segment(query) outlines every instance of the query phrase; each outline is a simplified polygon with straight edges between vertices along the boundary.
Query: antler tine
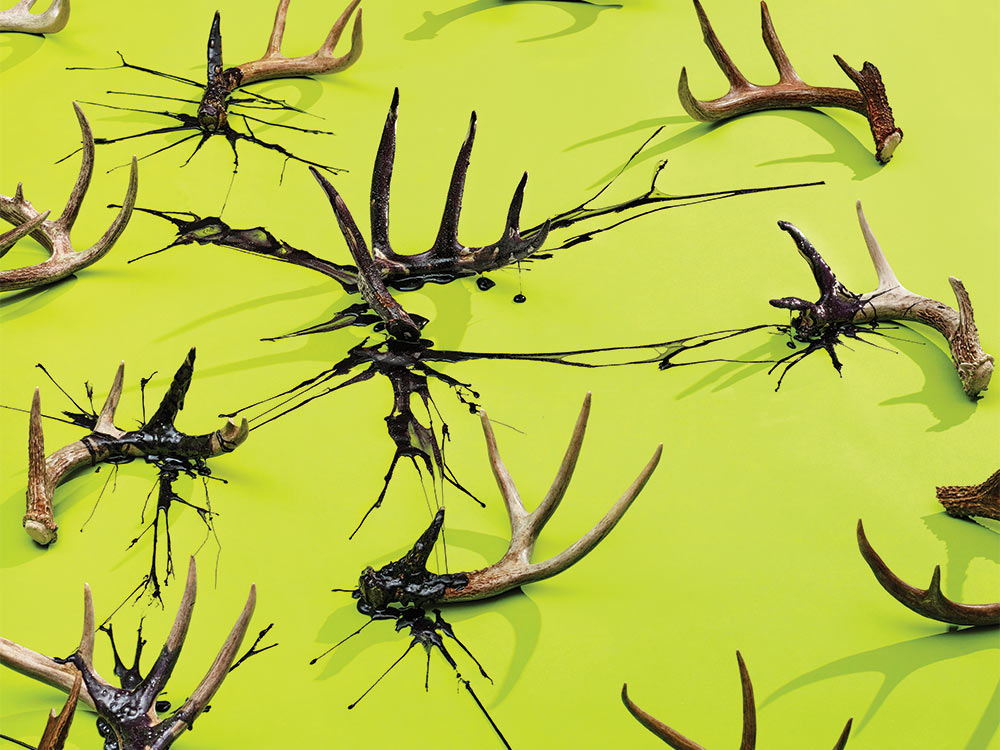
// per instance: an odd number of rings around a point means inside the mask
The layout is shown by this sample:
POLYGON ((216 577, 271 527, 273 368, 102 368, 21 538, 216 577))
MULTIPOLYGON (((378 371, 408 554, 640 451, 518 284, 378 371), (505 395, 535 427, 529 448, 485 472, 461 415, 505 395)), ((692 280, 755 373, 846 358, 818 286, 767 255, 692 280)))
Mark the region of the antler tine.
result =
POLYGON ((74 717, 82 686, 82 675, 77 674, 74 684, 62 709, 58 714, 52 709, 37 750, 62 750, 68 738, 69 731, 74 717))
POLYGON ((738 649, 736 653, 741 681, 743 704, 743 730, 740 750, 754 750, 756 743, 756 709, 752 683, 746 666, 741 654, 738 649))
POLYGON ((279 0, 271 35, 269 39, 265 54, 265 58, 280 53, 280 49, 286 24, 286 18, 290 0, 279 0))
POLYGON ((532 528, 536 537, 558 507, 568 487, 580 453, 588 422, 591 404, 591 393, 587 392, 568 447, 550 489, 542 501, 532 514, 532 528))
POLYGON ((396 144, 396 127, 398 116, 399 98, 399 90, 396 86, 377 151, 372 173, 370 196, 370 213, 372 240, 372 251, 376 256, 391 257, 395 255, 392 251, 388 235, 389 219, 389 199, 396 144))
POLYGON ((477 121, 476 111, 472 111, 468 132, 459 151, 450 182, 438 234, 433 246, 436 253, 443 254, 453 252, 457 243, 457 235, 467 174, 476 133, 477 121))
POLYGON ((43 426, 41 421, 40 390, 36 387, 33 397, 29 418, 29 432, 28 449, 29 459, 27 496, 28 504, 23 521, 23 525, 30 537, 39 545, 47 545, 56 539, 58 526, 54 521, 51 500, 51 494, 48 490, 43 426))
POLYGON ((529 515, 524 506, 513 479, 505 465, 499 453, 494 431, 485 409, 480 409, 480 415, 490 463, 499 488, 506 505, 512 530, 512 547, 515 532, 529 515))
POLYGON ((853 718, 849 718, 833 749, 834 750, 843 750, 845 747, 851 731, 853 722, 853 718))
POLYGON ((114 425, 114 416, 122 393, 125 363, 122 359, 117 369, 111 387, 95 424, 94 432, 119 436, 124 433, 114 425))
POLYGON ((172 627, 164 647, 164 651, 179 651, 185 639, 192 615, 197 593, 197 575, 195 557, 191 556, 189 560, 189 567, 184 592, 172 627))
POLYGON ((47 219, 50 214, 50 210, 47 210, 28 220, 11 230, 0 235, 0 257, 3 257, 17 241, 35 230, 37 226, 47 219))
POLYGON ((150 418, 147 425, 151 427, 172 425, 183 406, 186 394, 189 389, 193 375, 196 352, 196 347, 191 347, 184 360, 177 370, 155 413, 150 418))
POLYGON ((879 284, 874 294, 879 294, 889 290, 897 288, 904 289, 898 280, 886 257, 873 233, 864 213, 861 201, 857 199, 856 207, 859 224, 873 264, 877 274, 879 284))
POLYGON ((929 587, 925 590, 918 589, 906 583, 893 573, 871 546, 865 534, 861 518, 857 526, 857 538, 860 552, 882 587, 903 605, 923 616, 932 619, 957 625, 978 626, 1000 624, 1000 603, 975 605, 957 603, 944 596, 940 587, 940 565, 935 567, 929 587))
POLYGON ((82 155, 80 171, 62 214, 54 223, 62 229, 68 231, 73 227, 92 177, 94 164, 95 147, 92 132, 88 122, 80 106, 74 101, 73 106, 82 134, 82 155))
POLYGON ((37 0, 20 0, 17 4, 8 10, 0 11, 0 31, 11 31, 37 34, 54 33, 63 29, 68 22, 70 14, 70 0, 54 0, 42 14, 34 14, 30 12, 37 0))
POLYGON ((792 66, 774 29, 766 3, 762 0, 761 5, 761 19, 763 40, 778 70, 780 82, 786 83, 802 82, 800 78, 792 66))
POLYGON ((677 750, 705 750, 705 748, 677 732, 667 725, 642 709, 629 698, 627 691, 627 682, 622 687, 621 697, 624 704, 629 711, 638 721, 655 735, 677 750))
POLYGON ((721 44, 699 0, 693 0, 703 34, 705 43, 708 47, 720 68, 726 76, 731 86, 731 90, 751 87, 748 80, 743 76, 721 44))

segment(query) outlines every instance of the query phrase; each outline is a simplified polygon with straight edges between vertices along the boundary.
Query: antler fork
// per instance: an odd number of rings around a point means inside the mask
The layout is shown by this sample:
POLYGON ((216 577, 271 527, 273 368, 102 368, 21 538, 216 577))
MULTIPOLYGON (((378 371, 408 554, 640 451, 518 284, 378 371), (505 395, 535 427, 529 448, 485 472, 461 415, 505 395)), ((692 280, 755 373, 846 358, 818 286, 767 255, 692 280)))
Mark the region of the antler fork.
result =
POLYGON ((54 33, 63 29, 68 22, 70 14, 70 0, 54 0, 51 4, 43 13, 37 14, 29 12, 38 0, 20 0, 17 4, 8 10, 0 11, 0 32, 9 31, 37 34, 54 33))
POLYGON ((773 109, 816 107, 834 107, 848 109, 864 115, 869 123, 876 146, 876 158, 883 164, 888 163, 903 137, 902 131, 896 127, 879 71, 871 62, 865 62, 861 72, 852 68, 837 55, 833 57, 859 90, 811 86, 802 81, 792 66, 774 30, 766 3, 761 1, 762 30, 764 42, 779 72, 779 83, 768 86, 760 86, 750 83, 737 68, 719 41, 699 1, 694 0, 705 42, 730 84, 730 90, 725 96, 709 102, 695 99, 689 89, 686 68, 682 68, 678 86, 678 93, 683 107, 694 119, 713 122, 752 112, 773 109))
POLYGON ((9 291, 46 285, 62 279, 99 260, 110 251, 128 223, 136 200, 138 177, 136 159, 133 155, 128 188, 121 209, 109 228, 98 242, 85 251, 77 252, 72 246, 70 235, 91 180, 94 162, 94 142, 88 121, 75 101, 73 105, 79 122, 83 138, 82 161, 79 175, 62 214, 54 221, 48 221, 49 211, 39 212, 23 197, 22 186, 19 182, 14 197, 0 195, 0 218, 19 226, 0 236, 0 258, 21 238, 29 233, 49 251, 51 257, 42 263, 24 268, 0 271, 0 291, 9 291))
POLYGON ((113 730, 120 750, 166 750, 180 734, 190 727, 221 686, 235 658, 255 608, 256 590, 252 584, 245 606, 207 673, 193 693, 173 714, 162 720, 156 715, 155 700, 164 688, 180 655, 191 619, 197 591, 196 565, 193 556, 190 560, 186 586, 178 612, 166 642, 146 677, 135 686, 116 688, 98 674, 93 665, 95 622, 93 601, 89 586, 84 585, 84 619, 82 636, 77 651, 65 659, 52 659, 0 637, 0 663, 27 676, 67 692, 72 691, 82 678, 84 687, 79 698, 97 711, 113 730))

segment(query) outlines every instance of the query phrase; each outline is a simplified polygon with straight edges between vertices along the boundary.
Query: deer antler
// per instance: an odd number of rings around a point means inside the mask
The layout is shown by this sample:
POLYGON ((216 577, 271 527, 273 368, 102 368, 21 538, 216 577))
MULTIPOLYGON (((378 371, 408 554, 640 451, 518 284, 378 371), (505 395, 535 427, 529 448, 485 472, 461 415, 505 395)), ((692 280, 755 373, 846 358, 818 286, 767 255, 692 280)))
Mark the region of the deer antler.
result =
MULTIPOLYGON (((630 699, 627 692, 627 684, 623 684, 621 698, 627 709, 639 722, 667 744, 676 750, 705 750, 702 746, 689 739, 643 710, 630 699)), ((740 674, 743 697, 743 731, 740 750, 754 750, 756 746, 756 710, 753 689, 749 674, 741 654, 736 652, 740 674)), ((844 750, 852 725, 853 720, 849 719, 835 745, 833 750, 844 750)))
POLYGON ((24 527, 33 540, 43 546, 55 541, 57 526, 53 518, 53 497, 56 487, 77 468, 109 461, 121 462, 141 457, 151 462, 173 460, 195 465, 210 457, 233 451, 247 438, 249 429, 245 417, 239 426, 229 418, 220 430, 201 435, 186 435, 176 430, 173 423, 182 406, 193 375, 195 351, 192 347, 176 374, 154 415, 138 430, 125 432, 114 425, 114 417, 122 389, 125 362, 119 364, 109 393, 100 413, 92 423, 93 431, 81 439, 61 448, 45 459, 39 388, 35 389, 30 415, 29 436, 29 471, 26 513, 23 520, 24 527))
POLYGON ((1000 624, 1000 603, 973 605, 957 603, 944 596, 940 587, 940 566, 935 566, 928 589, 922 590, 909 585, 893 573, 871 546, 866 537, 860 518, 857 527, 857 538, 860 552, 882 587, 903 605, 923 616, 932 619, 957 625, 979 626, 1000 624))
POLYGON ((85 689, 80 692, 80 699, 95 709, 111 728, 121 750, 164 750, 195 721, 222 684, 241 644, 255 607, 256 591, 252 584, 245 606, 207 673, 191 696, 170 716, 161 721, 155 712, 156 696, 163 691, 182 650, 194 606, 197 586, 195 559, 190 559, 186 586, 178 612, 166 642, 146 677, 134 685, 115 688, 95 671, 93 661, 95 622, 93 602, 89 586, 84 586, 84 621, 82 637, 77 651, 65 659, 51 659, 0 637, 0 663, 41 682, 69 692, 82 680, 85 689))
POLYGON ((4 255, 17 240, 29 233, 49 251, 51 257, 42 263, 24 268, 0 271, 0 291, 9 291, 46 285, 62 279, 99 260, 110 251, 128 223, 135 203, 138 179, 136 159, 133 155, 128 188, 121 209, 109 228, 98 242, 85 251, 77 252, 72 246, 70 235, 92 176, 94 160, 94 142, 88 121, 79 106, 73 103, 83 136, 82 162, 78 178, 62 214, 54 221, 47 220, 50 211, 38 212, 23 196, 20 182, 13 197, 0 195, 0 218, 18 226, 0 237, 0 258, 4 255))
POLYGON ((968 486, 940 486, 936 488, 937 498, 944 507, 945 511, 950 515, 961 518, 968 518, 972 516, 978 516, 1000 520, 1000 469, 980 484, 968 486))
POLYGON ((859 223, 878 277, 878 287, 870 293, 856 295, 841 284, 825 261, 808 240, 793 224, 782 221, 777 225, 792 236, 800 253, 810 266, 821 293, 820 299, 814 303, 794 297, 770 300, 772 306, 800 312, 792 322, 796 337, 804 341, 822 342, 840 327, 861 323, 901 320, 916 321, 932 327, 941 333, 948 342, 952 358, 966 394, 974 399, 988 386, 993 370, 994 357, 984 352, 981 346, 970 300, 962 281, 952 276, 949 280, 958 302, 958 311, 939 301, 912 293, 899 282, 874 236, 858 200, 856 205, 859 223))
POLYGON ((34 34, 54 33, 62 30, 68 22, 70 14, 70 0, 53 0, 49 8, 42 13, 36 14, 29 12, 38 0, 20 0, 17 4, 8 10, 0 11, 0 32, 22 32, 34 34))
POLYGON ((334 57, 333 52, 348 21, 362 0, 352 0, 334 24, 325 40, 318 50, 310 55, 293 58, 283 57, 280 51, 290 0, 279 0, 272 32, 264 55, 257 60, 235 66, 241 73, 240 85, 273 78, 301 76, 340 71, 350 67, 360 56, 363 48, 362 27, 362 11, 358 10, 352 31, 351 48, 344 56, 334 57))
POLYGON ((738 69, 720 43, 699 1, 694 1, 706 44, 730 83, 730 90, 724 97, 710 101, 701 101, 694 98, 689 89, 686 68, 682 68, 678 88, 681 103, 690 116, 698 120, 713 122, 756 111, 775 109, 815 107, 837 107, 854 111, 867 117, 876 146, 876 159, 883 164, 887 163, 902 139, 902 131, 895 126, 893 116, 878 69, 866 61, 861 71, 854 70, 838 56, 833 57, 859 90, 810 86, 803 82, 792 66, 774 30, 765 1, 761 3, 762 27, 764 42, 779 72, 779 83, 768 86, 758 86, 749 82, 738 69))

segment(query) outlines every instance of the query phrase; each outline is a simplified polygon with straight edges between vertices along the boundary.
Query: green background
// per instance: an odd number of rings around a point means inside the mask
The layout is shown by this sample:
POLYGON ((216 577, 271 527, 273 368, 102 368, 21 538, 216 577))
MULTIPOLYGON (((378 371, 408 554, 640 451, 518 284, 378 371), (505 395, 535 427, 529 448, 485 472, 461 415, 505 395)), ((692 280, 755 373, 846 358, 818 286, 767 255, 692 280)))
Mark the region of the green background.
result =
MULTIPOLYGON (((761 748, 831 747, 847 717, 856 717, 849 748, 1000 748, 997 631, 956 633, 907 611, 879 588, 857 551, 853 526, 863 516, 872 543, 901 577, 922 587, 940 562, 945 594, 970 603, 998 600, 997 530, 946 518, 934 498, 934 485, 979 483, 997 467, 998 394, 972 404, 963 394, 940 335, 918 326, 900 332, 895 354, 858 344, 843 352, 843 379, 818 354, 794 369, 778 394, 762 366, 706 365, 661 373, 653 366, 590 370, 511 362, 444 365, 444 372, 474 385, 498 426, 501 450, 530 508, 545 493, 586 390, 595 394, 590 429, 569 495, 537 546, 536 560, 558 552, 596 522, 662 441, 661 466, 613 535, 573 570, 499 600, 449 608, 445 616, 495 680, 491 687, 464 658, 459 664, 514 747, 659 745, 620 705, 623 680, 640 705, 708 747, 734 746, 741 730, 736 648, 746 657, 758 696, 761 748)), ((775 25, 798 72, 814 85, 848 85, 830 55, 880 66, 904 141, 887 168, 876 165, 866 121, 847 111, 762 112, 714 128, 689 120, 674 94, 679 69, 686 64, 695 95, 710 99, 726 89, 687 1, 628 0, 616 11, 538 2, 365 0, 365 54, 348 72, 319 79, 270 82, 257 88, 326 118, 280 117, 293 125, 332 128, 336 138, 257 128, 299 154, 350 169, 334 179, 366 234, 369 173, 393 86, 402 90, 392 205, 392 240, 397 251, 422 251, 434 237, 452 165, 473 107, 480 117, 460 236, 469 245, 495 241, 519 174, 529 169, 524 225, 579 203, 660 124, 666 129, 615 188, 619 199, 644 190, 657 159, 671 159, 659 186, 674 194, 825 179, 826 186, 728 200, 649 216, 541 263, 491 274, 498 286, 483 294, 471 279, 399 296, 406 308, 433 319, 426 333, 443 349, 533 351, 660 341, 716 329, 787 320, 767 299, 789 295, 815 298, 811 274, 775 221, 791 220, 809 236, 851 290, 868 291, 876 284, 853 211, 858 197, 897 274, 909 288, 954 305, 946 277, 960 276, 969 288, 986 351, 998 350, 998 13, 993 1, 953 8, 903 2, 770 3, 775 25), (511 304, 522 281, 527 304, 511 304)), ((429 511, 414 471, 402 463, 383 507, 351 543, 346 537, 376 494, 393 449, 382 422, 392 403, 388 382, 376 379, 324 399, 256 433, 237 452, 210 464, 228 483, 210 487, 221 553, 211 537, 198 554, 201 587, 189 638, 166 695, 177 705, 201 678, 254 581, 260 596, 251 634, 271 621, 279 647, 239 668, 179 747, 327 746, 404 742, 413 747, 499 746, 489 727, 439 656, 432 660, 430 693, 423 693, 424 659, 414 653, 352 712, 345 709, 403 650, 408 640, 380 622, 312 668, 307 661, 364 622, 346 596, 328 590, 352 585, 363 567, 397 557, 426 525, 429 511)), ((183 247, 131 266, 126 260, 170 242, 165 224, 137 213, 111 255, 72 281, 2 301, 2 403, 27 408, 33 387, 41 384, 46 411, 69 405, 32 365, 42 361, 79 399, 85 378, 103 399, 119 359, 128 362, 118 425, 140 416, 138 378, 159 371, 148 395, 155 402, 189 346, 198 346, 197 374, 177 425, 191 433, 215 429, 215 416, 292 385, 337 360, 366 334, 358 329, 272 343, 257 340, 320 321, 352 301, 318 275, 218 247, 183 247)), ((193 89, 130 71, 66 72, 66 65, 113 66, 117 49, 135 63, 202 80, 205 42, 214 3, 81 2, 64 32, 45 38, 0 34, 0 185, 8 195, 20 179, 33 205, 61 210, 79 167, 77 156, 54 166, 80 139, 70 100, 148 104, 104 93, 108 88, 187 97, 193 89)), ((81 584, 92 584, 100 620, 135 586, 148 566, 148 541, 126 552, 154 474, 144 464, 125 465, 80 534, 109 473, 84 472, 56 492, 59 541, 48 551, 34 547, 20 528, 26 469, 26 415, 3 410, 0 464, 0 633, 46 654, 66 655, 79 639, 81 584)), ((265 225, 280 238, 342 263, 349 258, 325 198, 301 164, 290 163, 279 186, 280 158, 245 145, 224 218, 236 227, 265 225)), ((446 454, 459 479, 489 504, 485 511, 451 489, 446 492, 451 570, 478 568, 502 552, 507 521, 488 466, 478 423, 444 386, 431 388, 454 437, 446 454)), ((139 205, 216 214, 229 184, 232 157, 223 139, 214 139, 182 170, 186 146, 140 163, 139 205)), ((170 142, 160 136, 98 149, 96 175, 73 236, 85 248, 105 230, 125 189, 126 170, 103 171, 170 142)), ((752 81, 774 81, 753 1, 709 0, 706 9, 729 52, 752 81)), ((35 743, 59 693, 5 670, 0 673, 2 731, 35 743)), ((273 16, 273 0, 222 2, 224 53, 229 66, 261 54, 273 16)), ((290 55, 314 50, 341 4, 294 0, 284 47, 290 55)), ((164 639, 182 588, 182 576, 166 590, 166 608, 126 607, 114 619, 124 645, 141 616, 154 653, 164 639)), ((160 119, 85 106, 96 135, 109 137, 163 125, 160 119)), ((171 528, 178 569, 206 536, 192 510, 175 507, 171 528)), ((727 355, 780 356, 780 339, 738 340, 727 355)), ((68 746, 98 747, 92 715, 81 713, 68 746)), ((5 268, 40 260, 42 249, 25 240, 5 258, 5 268)), ((79 437, 80 430, 48 422, 48 451, 79 437)), ((201 499, 201 485, 185 478, 176 486, 186 498, 201 499)), ((97 663, 110 676, 110 651, 100 643, 97 663)))

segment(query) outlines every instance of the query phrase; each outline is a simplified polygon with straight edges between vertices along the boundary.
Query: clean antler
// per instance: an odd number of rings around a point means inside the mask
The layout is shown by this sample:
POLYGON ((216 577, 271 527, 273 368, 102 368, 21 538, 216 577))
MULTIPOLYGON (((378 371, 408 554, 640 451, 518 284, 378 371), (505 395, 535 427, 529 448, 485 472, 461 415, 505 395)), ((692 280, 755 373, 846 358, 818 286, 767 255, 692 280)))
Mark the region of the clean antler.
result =
POLYGON ((852 110, 867 117, 876 146, 876 158, 883 164, 887 163, 902 139, 902 131, 895 126, 892 113, 878 69, 871 62, 865 62, 861 71, 854 70, 837 55, 833 57, 859 90, 811 86, 802 81, 792 66, 774 30, 765 1, 761 3, 762 31, 765 44, 779 72, 779 83, 768 86, 758 86, 749 82, 738 69, 720 43, 699 1, 694 1, 706 44, 729 81, 731 90, 724 96, 713 101, 701 101, 694 98, 689 89, 686 68, 682 68, 678 88, 681 103, 690 116, 698 120, 713 122, 756 111, 775 109, 818 107, 834 107, 852 110))
POLYGON ((856 294, 848 290, 836 277, 828 265, 804 235, 792 224, 780 220, 777 225, 792 236, 800 253, 810 266, 822 296, 815 303, 794 297, 770 300, 770 305, 799 312, 792 320, 795 338, 813 346, 826 348, 839 371, 841 365, 832 351, 838 334, 848 327, 858 324, 903 320, 916 321, 932 327, 941 333, 948 342, 952 358, 966 394, 974 399, 988 386, 993 370, 994 357, 984 352, 981 346, 969 296, 960 280, 952 276, 949 280, 958 302, 958 311, 936 300, 912 293, 899 282, 871 230, 858 200, 856 214, 878 277, 878 287, 871 293, 856 294))
POLYGON ((1000 520, 1000 469, 981 484, 968 486, 940 486, 936 488, 937 498, 949 515, 961 518, 977 516, 1000 520))
POLYGON ((940 586, 940 566, 935 566, 928 589, 922 590, 908 584, 893 573, 871 546, 865 535, 862 522, 859 518, 857 529, 857 537, 859 548, 863 557, 870 567, 881 586, 903 605, 923 616, 932 619, 956 625, 982 626, 1000 624, 1000 603, 973 605, 954 602, 943 595, 940 586))
MULTIPOLYGON (((82 677, 84 688, 79 698, 95 709, 112 730, 120 750, 166 750, 175 739, 192 725, 222 684, 236 656, 254 610, 256 599, 255 586, 251 585, 246 604, 209 670, 193 693, 174 713, 162 720, 156 715, 155 703, 170 677, 184 643, 195 601, 197 585, 195 560, 191 557, 186 586, 177 615, 165 644, 145 678, 137 681, 122 679, 122 688, 115 688, 95 671, 93 660, 95 628, 94 606, 89 586, 84 586, 84 620, 82 637, 77 651, 65 659, 52 659, 0 637, 0 663, 34 679, 65 691, 71 691, 82 677)), ((132 670, 121 670, 131 677, 138 667, 137 663, 132 670)))
POLYGON ((17 4, 8 10, 0 11, 0 32, 22 32, 34 34, 54 33, 62 30, 68 22, 70 14, 70 0, 54 0, 46 11, 36 14, 29 12, 38 0, 20 0, 17 4))
MULTIPOLYGON (((676 750, 705 750, 701 745, 689 739, 643 710, 630 699, 627 692, 627 684, 623 684, 621 699, 629 711, 643 726, 676 750)), ((741 654, 737 650, 737 657, 741 680, 743 697, 743 731, 740 750, 754 750, 756 746, 756 710, 753 689, 749 674, 741 654)), ((833 750, 843 750, 847 742, 853 720, 849 719, 835 745, 833 750)))
POLYGON ((35 389, 30 415, 29 440, 29 476, 27 494, 27 510, 23 520, 24 527, 33 540, 44 546, 55 540, 57 527, 53 517, 53 497, 56 487, 75 470, 86 465, 93 466, 103 462, 121 462, 141 457, 152 463, 173 462, 178 467, 195 470, 205 459, 235 450, 248 436, 248 425, 245 417, 239 426, 229 418, 220 430, 200 435, 187 435, 178 431, 173 424, 183 404, 193 374, 195 353, 193 347, 174 377, 157 410, 150 419, 137 430, 124 431, 114 425, 114 415, 121 395, 124 373, 124 361, 119 365, 108 395, 99 415, 88 422, 93 432, 45 457, 39 389, 35 389))
POLYGON ((74 102, 73 106, 80 124, 83 140, 81 170, 61 216, 53 222, 48 220, 49 211, 39 213, 23 196, 20 182, 13 197, 0 195, 0 218, 19 226, 0 236, 0 257, 4 256, 17 240, 29 233, 49 251, 51 257, 42 263, 24 268, 0 271, 0 292, 40 286, 58 281, 99 260, 110 251, 128 223, 135 203, 138 179, 136 158, 132 159, 129 183, 122 207, 110 227, 96 244, 84 251, 78 252, 72 246, 70 235, 91 180, 94 162, 94 140, 87 120, 79 106, 74 102))
POLYGON ((496 243, 471 249, 458 242, 457 234, 467 173, 476 131, 476 113, 472 112, 468 134, 460 149, 449 186, 439 231, 431 248, 421 253, 399 255, 392 250, 388 236, 390 186, 394 162, 399 92, 398 87, 394 92, 373 168, 370 196, 372 250, 370 254, 363 237, 346 205, 333 186, 315 168, 309 168, 326 193, 358 268, 358 287, 369 306, 385 321, 387 331, 394 337, 412 341, 419 339, 419 328, 385 288, 386 280, 391 280, 398 288, 400 280, 411 276, 420 280, 417 285, 438 276, 456 278, 495 269, 526 258, 543 245, 549 230, 548 220, 527 238, 522 237, 519 226, 527 174, 523 175, 514 192, 501 238, 496 243))
POLYGON ((61 711, 57 714, 56 709, 51 709, 43 735, 37 748, 19 740, 0 734, 0 738, 32 750, 62 750, 65 746, 78 702, 82 685, 82 676, 78 673, 67 699, 61 711))

